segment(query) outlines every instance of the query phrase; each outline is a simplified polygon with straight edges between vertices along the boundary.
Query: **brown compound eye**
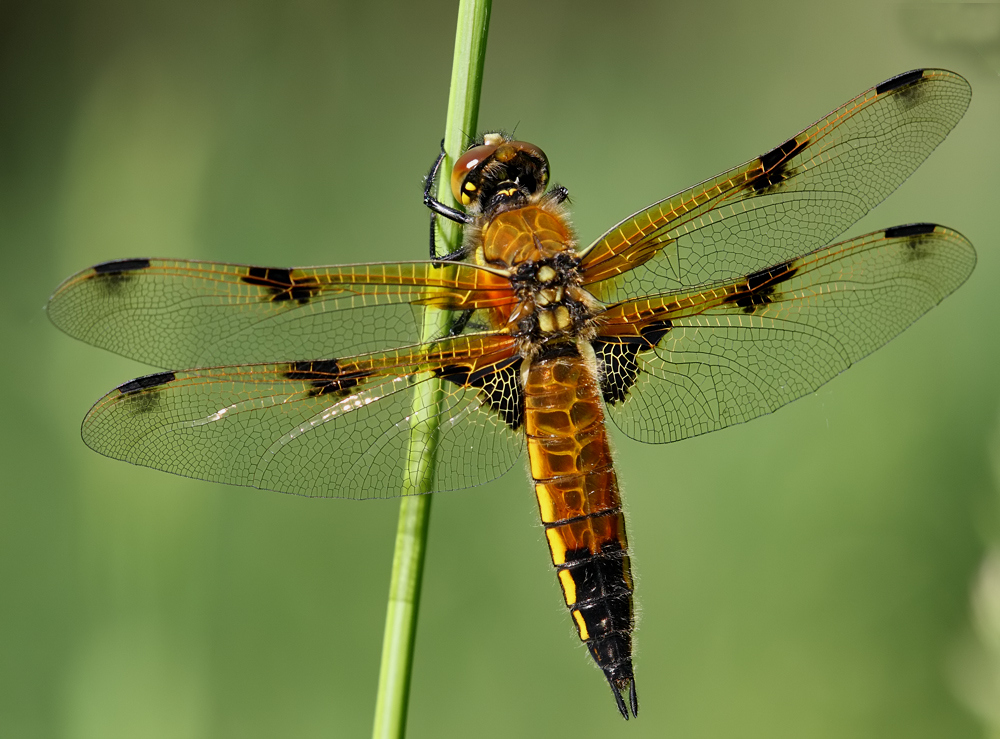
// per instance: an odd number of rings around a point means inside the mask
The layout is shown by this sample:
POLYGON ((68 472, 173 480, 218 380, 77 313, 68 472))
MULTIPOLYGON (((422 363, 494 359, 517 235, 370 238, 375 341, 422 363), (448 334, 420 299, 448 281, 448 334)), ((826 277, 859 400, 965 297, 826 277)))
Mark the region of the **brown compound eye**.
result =
POLYGON ((497 142, 474 147, 465 152, 456 162, 452 171, 451 180, 452 192, 456 200, 464 206, 468 206, 477 198, 479 189, 479 177, 469 175, 474 173, 481 165, 485 161, 494 155, 498 147, 497 142))
POLYGON ((531 159, 543 164, 547 167, 548 161, 546 156, 542 150, 535 145, 524 141, 512 140, 504 143, 497 147, 496 157, 498 161, 506 163, 514 159, 518 154, 525 154, 531 159))
POLYGON ((508 141, 496 152, 496 158, 500 161, 504 162, 515 159, 519 154, 522 168, 530 167, 536 179, 535 187, 539 190, 543 190, 548 183, 549 167, 547 156, 540 148, 533 144, 523 141, 508 141))

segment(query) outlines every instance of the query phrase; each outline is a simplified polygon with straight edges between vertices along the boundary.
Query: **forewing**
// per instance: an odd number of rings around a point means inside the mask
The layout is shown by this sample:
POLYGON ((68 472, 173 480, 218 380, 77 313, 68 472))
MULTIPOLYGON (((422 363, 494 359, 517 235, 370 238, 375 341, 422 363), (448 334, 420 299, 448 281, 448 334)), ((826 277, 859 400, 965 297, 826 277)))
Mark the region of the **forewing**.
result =
POLYGON ((433 407, 433 393, 418 392, 421 385, 440 381, 443 387, 438 414, 437 460, 433 490, 446 490, 474 486, 496 478, 515 464, 523 447, 521 423, 523 408, 517 376, 520 361, 509 338, 474 335, 439 341, 420 347, 343 359, 288 362, 158 373, 125 383, 101 399, 86 416, 82 430, 85 443, 106 456, 194 478, 315 497, 386 498, 402 495, 404 469, 434 443, 425 421, 414 421, 433 407), (411 443, 411 426, 419 426, 411 443))
POLYGON ((782 262, 828 243, 895 190, 941 142, 965 112, 972 95, 966 79, 945 70, 927 69, 904 73, 866 91, 794 137, 761 156, 690 189, 659 202, 625 219, 584 250, 585 282, 606 302, 731 279, 782 262))
POLYGON ((973 247, 961 234, 933 224, 914 224, 868 234, 700 291, 678 292, 618 304, 609 309, 594 345, 602 371, 602 387, 611 419, 627 436, 649 443, 670 442, 744 422, 767 413, 814 390, 894 337, 958 287, 968 277, 977 261, 973 247))
POLYGON ((49 301, 48 312, 53 322, 69 335, 119 354, 160 367, 197 367, 342 356, 414 344, 419 341, 420 309, 429 306, 460 311, 484 308, 514 301, 508 283, 472 265, 448 263, 436 266, 428 262, 371 264, 291 269, 193 261, 135 259, 110 262, 86 269, 64 281, 49 301))

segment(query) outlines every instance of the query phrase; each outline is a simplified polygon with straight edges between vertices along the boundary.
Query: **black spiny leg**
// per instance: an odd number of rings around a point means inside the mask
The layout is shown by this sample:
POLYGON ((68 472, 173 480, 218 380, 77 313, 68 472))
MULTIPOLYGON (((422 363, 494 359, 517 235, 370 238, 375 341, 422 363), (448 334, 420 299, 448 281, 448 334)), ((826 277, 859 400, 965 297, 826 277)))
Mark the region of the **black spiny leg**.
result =
POLYGON ((449 330, 448 336, 452 337, 460 335, 464 330, 472 316, 474 309, 468 309, 463 311, 454 322, 449 330))
POLYGON ((445 205, 433 197, 431 191, 436 181, 441 164, 445 157, 444 143, 442 139, 441 146, 441 151, 426 178, 423 197, 424 205, 431 210, 430 219, 430 257, 437 267, 443 262, 460 260, 466 256, 466 251, 463 247, 443 256, 437 256, 436 239, 436 217, 440 215, 458 223, 465 225, 471 222, 472 218, 463 212, 445 205))
POLYGON ((561 204, 569 199, 569 194, 567 188, 560 186, 555 186, 544 195, 545 199, 552 201, 556 204, 561 204))

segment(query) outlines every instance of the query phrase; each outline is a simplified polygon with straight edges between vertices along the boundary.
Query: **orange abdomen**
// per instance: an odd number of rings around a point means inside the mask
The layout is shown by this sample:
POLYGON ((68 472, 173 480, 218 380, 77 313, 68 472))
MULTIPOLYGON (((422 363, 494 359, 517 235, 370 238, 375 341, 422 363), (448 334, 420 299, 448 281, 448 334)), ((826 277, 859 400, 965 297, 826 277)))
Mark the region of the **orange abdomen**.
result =
POLYGON ((530 466, 541 515, 552 558, 564 596, 580 636, 616 692, 632 689, 631 634, 633 627, 632 583, 624 519, 606 431, 600 387, 591 364, 583 359, 574 345, 564 345, 558 356, 544 356, 531 364, 524 386, 526 428, 530 466))

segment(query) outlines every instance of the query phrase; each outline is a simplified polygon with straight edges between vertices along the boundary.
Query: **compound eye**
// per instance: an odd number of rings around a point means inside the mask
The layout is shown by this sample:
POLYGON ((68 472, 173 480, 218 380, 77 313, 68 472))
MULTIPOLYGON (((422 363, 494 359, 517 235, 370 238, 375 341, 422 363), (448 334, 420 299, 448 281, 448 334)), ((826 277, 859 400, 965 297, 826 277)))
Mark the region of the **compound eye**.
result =
POLYGON ((507 142, 499 147, 495 155, 496 160, 505 164, 520 156, 520 162, 532 163, 532 169, 536 179, 537 190, 543 190, 547 184, 549 167, 547 157, 541 149, 535 145, 524 141, 513 140, 507 142))
POLYGON ((525 141, 511 140, 500 147, 501 151, 496 154, 499 161, 506 162, 513 158, 516 154, 521 153, 527 154, 529 157, 547 165, 548 163, 547 158, 543 151, 535 145, 525 141))
POLYGON ((479 180, 473 173, 488 159, 493 156, 499 144, 493 143, 474 147, 465 152, 455 163, 451 177, 451 185, 453 194, 456 200, 464 206, 469 206, 479 195, 479 180))

